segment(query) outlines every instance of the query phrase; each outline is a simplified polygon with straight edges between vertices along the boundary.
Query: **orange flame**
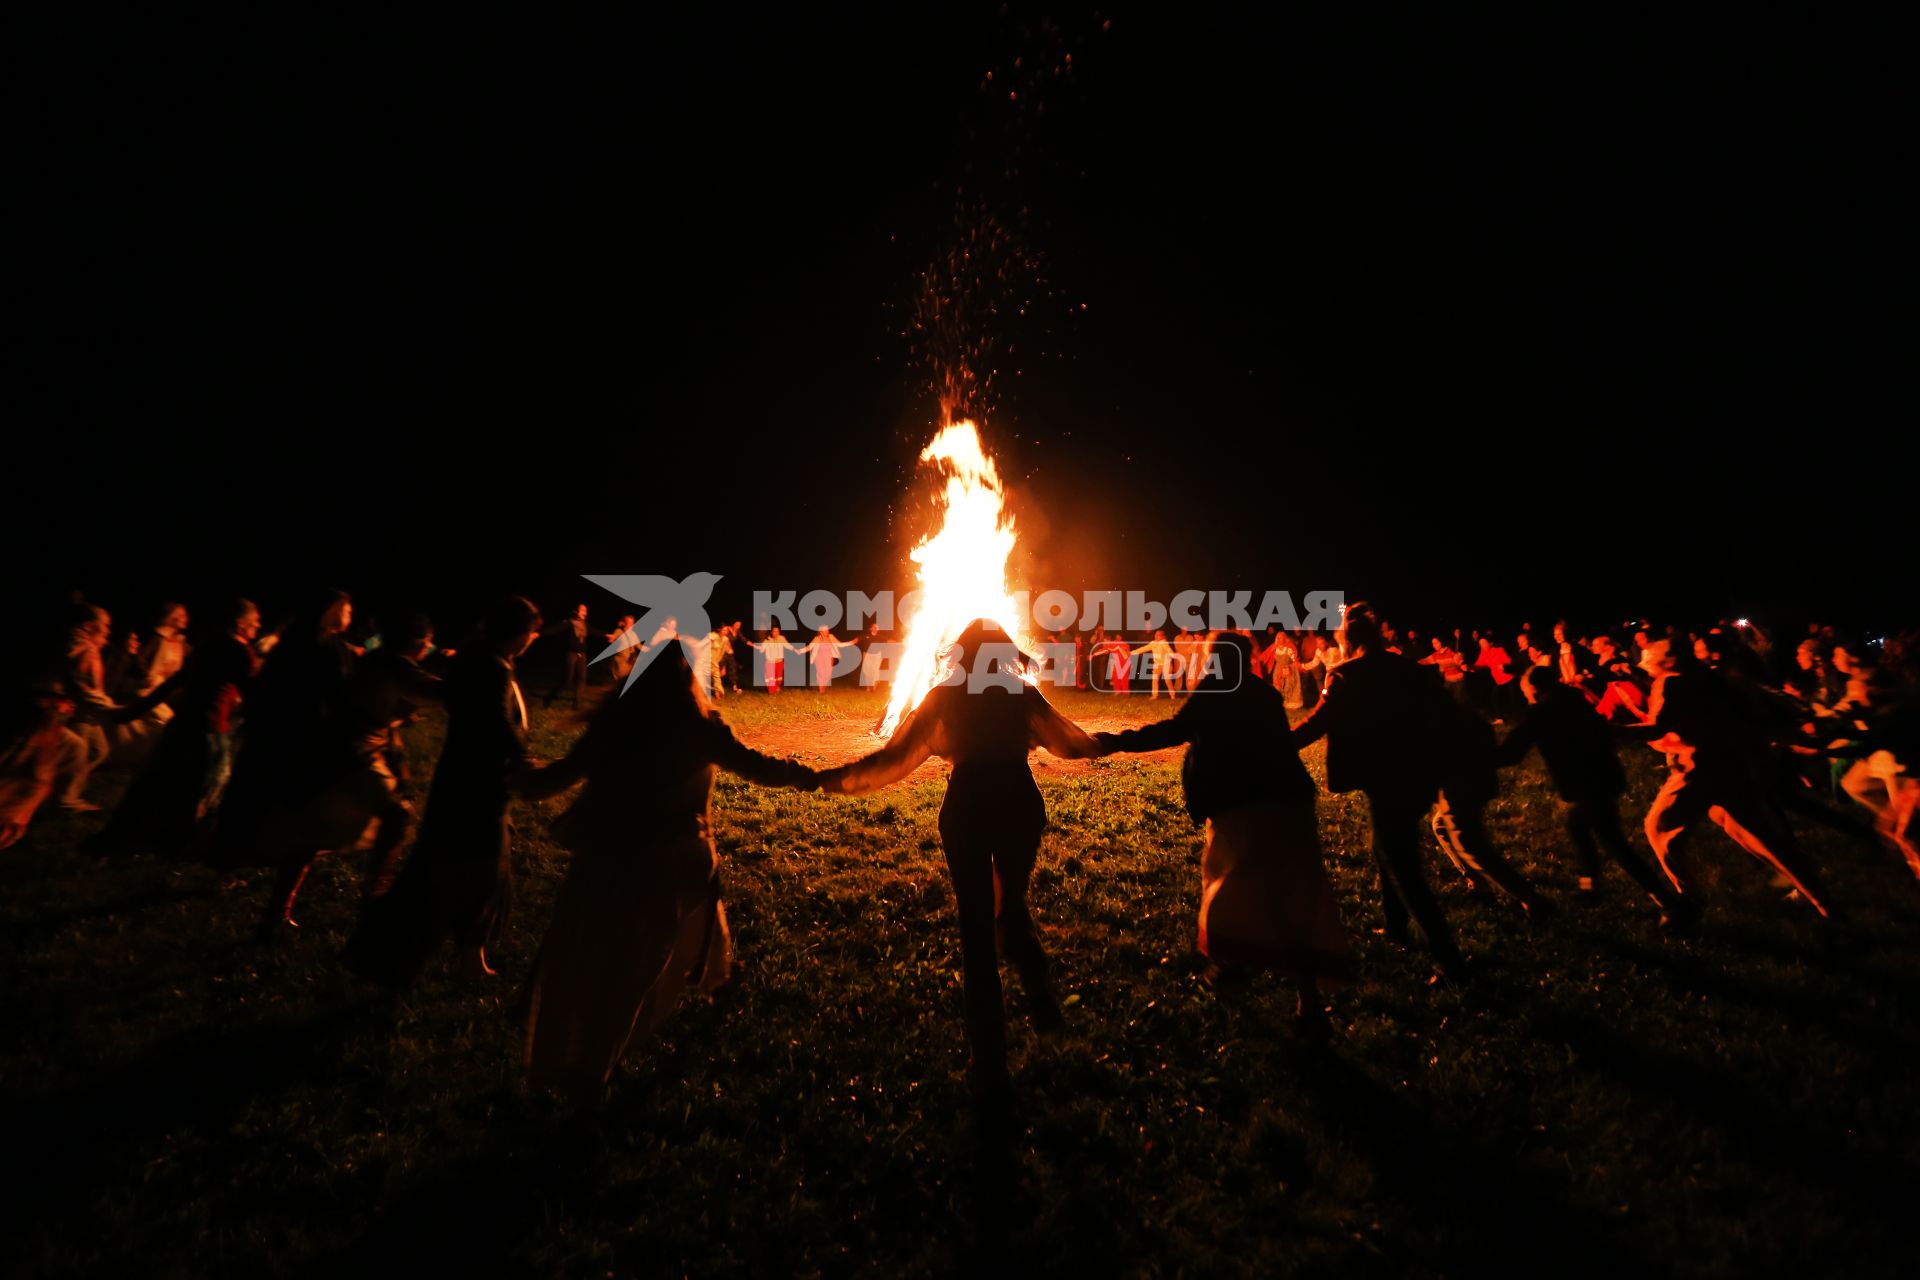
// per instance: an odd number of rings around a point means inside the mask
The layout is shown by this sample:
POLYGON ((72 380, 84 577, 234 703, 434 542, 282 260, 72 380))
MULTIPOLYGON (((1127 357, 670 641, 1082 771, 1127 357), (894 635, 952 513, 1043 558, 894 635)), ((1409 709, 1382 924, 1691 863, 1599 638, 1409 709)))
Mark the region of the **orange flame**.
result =
POLYGON ((919 458, 946 473, 942 526, 909 554, 918 567, 920 599, 913 617, 905 620, 908 632, 879 735, 891 736, 904 716, 920 703, 941 677, 940 657, 970 622, 982 617, 997 621, 1018 644, 1025 636, 1016 601, 1006 585, 1006 565, 1017 539, 995 464, 983 449, 975 423, 965 420, 943 427, 919 458))

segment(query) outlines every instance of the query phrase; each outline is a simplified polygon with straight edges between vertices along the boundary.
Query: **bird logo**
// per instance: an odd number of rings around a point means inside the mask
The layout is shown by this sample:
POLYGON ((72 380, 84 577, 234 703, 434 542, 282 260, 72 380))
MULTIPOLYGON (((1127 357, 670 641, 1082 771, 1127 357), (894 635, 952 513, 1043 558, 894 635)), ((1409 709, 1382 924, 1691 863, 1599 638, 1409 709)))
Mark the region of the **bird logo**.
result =
POLYGON ((622 695, 669 642, 677 641, 688 647, 689 664, 693 666, 698 655, 693 646, 704 641, 712 629, 705 607, 722 575, 698 571, 679 581, 664 575, 581 575, 646 612, 592 660, 597 663, 627 649, 639 646, 633 667, 621 689, 622 695), (682 639, 682 633, 695 639, 682 639))

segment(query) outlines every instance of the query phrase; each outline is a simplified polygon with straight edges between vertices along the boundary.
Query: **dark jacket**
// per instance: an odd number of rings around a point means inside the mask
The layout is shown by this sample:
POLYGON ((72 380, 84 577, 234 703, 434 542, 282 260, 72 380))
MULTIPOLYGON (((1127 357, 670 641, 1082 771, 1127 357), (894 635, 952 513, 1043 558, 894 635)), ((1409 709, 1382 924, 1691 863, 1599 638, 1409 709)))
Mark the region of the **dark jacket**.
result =
POLYGON ((1334 792, 1358 790, 1404 803, 1432 801, 1441 783, 1434 744, 1445 691, 1432 673, 1391 652, 1369 652, 1340 664, 1330 676, 1320 704, 1291 734, 1296 752, 1323 736, 1327 739, 1327 787, 1334 792))
POLYGON ((1625 790, 1626 780, 1616 749, 1613 731, 1578 692, 1548 685, 1539 703, 1529 706, 1497 751, 1496 760, 1502 768, 1519 763, 1531 749, 1537 747, 1558 795, 1569 802, 1613 801, 1625 790))

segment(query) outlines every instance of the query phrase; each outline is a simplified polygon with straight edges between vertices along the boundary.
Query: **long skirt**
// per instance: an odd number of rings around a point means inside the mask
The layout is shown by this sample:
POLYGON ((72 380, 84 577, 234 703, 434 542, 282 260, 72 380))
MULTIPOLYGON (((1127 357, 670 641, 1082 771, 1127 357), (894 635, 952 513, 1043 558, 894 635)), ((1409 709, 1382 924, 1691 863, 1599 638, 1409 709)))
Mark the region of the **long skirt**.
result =
POLYGON ((1314 806, 1309 802, 1301 804, 1268 803, 1242 806, 1208 819, 1203 859, 1199 931, 1199 950, 1218 963, 1275 969, 1292 975, 1342 983, 1353 976, 1354 960, 1322 859, 1314 806))
POLYGON ((584 1094, 605 1085, 633 1038, 648 1036, 664 1022, 683 994, 696 989, 713 991, 727 980, 731 965, 731 947, 711 842, 702 836, 691 836, 654 847, 586 845, 577 850, 523 997, 526 1019, 525 1059, 532 1084, 584 1094))

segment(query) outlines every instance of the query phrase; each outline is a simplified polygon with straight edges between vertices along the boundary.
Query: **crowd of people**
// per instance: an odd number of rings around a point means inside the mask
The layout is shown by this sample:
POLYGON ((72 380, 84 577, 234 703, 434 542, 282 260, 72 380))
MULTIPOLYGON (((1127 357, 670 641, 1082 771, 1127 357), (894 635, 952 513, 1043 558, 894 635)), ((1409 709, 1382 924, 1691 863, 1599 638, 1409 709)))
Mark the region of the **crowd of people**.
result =
POLYGON ((47 814, 98 815, 91 784, 102 767, 125 766, 131 779, 82 846, 91 857, 193 857, 227 870, 268 868, 262 940, 290 937, 301 888, 321 855, 363 853, 363 910, 343 959, 362 978, 403 989, 451 942, 463 974, 483 982, 512 901, 511 800, 574 796, 552 832, 573 858, 520 1003, 530 1078, 590 1106, 633 1039, 657 1027, 683 994, 728 983, 732 956, 709 812, 717 768, 762 785, 859 795, 899 782, 931 755, 953 763, 938 826, 955 892, 974 1085, 996 1107, 1010 1095, 998 953, 1013 963, 1042 1030, 1063 1020, 1026 892, 1047 818, 1027 757, 1036 747, 1073 760, 1183 746, 1186 808, 1205 833, 1197 938, 1216 986, 1267 969, 1297 983, 1302 1032, 1328 1034, 1326 990, 1352 977, 1355 960, 1321 855, 1314 784, 1300 751, 1324 738, 1326 788, 1368 797, 1382 925, 1403 944, 1417 923, 1442 981, 1467 982, 1471 972, 1426 871, 1425 831, 1475 891, 1498 891, 1535 916, 1557 907, 1500 848, 1482 817, 1507 769, 1537 750, 1559 801, 1579 893, 1597 893, 1607 863, 1639 887, 1671 928, 1689 929, 1702 912, 1696 831, 1710 820, 1823 922, 1845 916, 1789 819, 1808 818, 1896 854, 1920 878, 1912 822, 1920 797, 1920 720, 1913 636, 1865 646, 1816 628, 1790 645, 1741 620, 1690 633, 1635 625, 1615 635, 1520 629, 1510 648, 1490 634, 1399 632, 1367 604, 1349 605, 1338 632, 1048 636, 1026 650, 992 622, 973 623, 945 654, 950 672, 873 755, 825 770, 759 753, 738 740, 714 705, 751 687, 777 694, 791 671, 819 691, 855 670, 874 683, 879 630, 843 642, 825 629, 798 645, 773 626, 756 639, 735 623, 683 637, 672 622, 641 638, 630 615, 597 632, 583 604, 550 629, 526 598, 499 600, 455 649, 418 615, 369 633, 345 593, 325 592, 269 630, 251 602, 233 601, 190 643, 188 610, 169 603, 144 627, 118 633, 104 608, 76 600, 60 647, 23 684, 0 728, 0 848, 18 844, 47 814), (520 664, 544 634, 555 660, 544 702, 583 701, 596 666, 613 683, 564 759, 543 762, 530 751, 520 664), (1087 734, 1047 699, 1048 686, 1175 698, 1173 715, 1126 732, 1087 734), (1644 854, 1621 821, 1629 750, 1658 752, 1668 777, 1643 818, 1644 854), (426 709, 444 709, 445 739, 417 815, 404 734, 426 709))

